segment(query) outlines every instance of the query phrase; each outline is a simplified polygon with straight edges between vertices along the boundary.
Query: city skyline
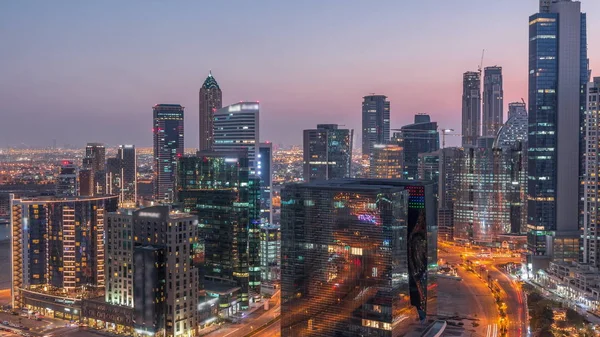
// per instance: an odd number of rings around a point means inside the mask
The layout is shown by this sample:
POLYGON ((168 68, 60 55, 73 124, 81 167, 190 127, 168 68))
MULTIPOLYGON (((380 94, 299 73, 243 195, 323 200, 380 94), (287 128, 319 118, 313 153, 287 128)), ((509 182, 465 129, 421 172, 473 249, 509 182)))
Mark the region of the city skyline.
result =
MULTIPOLYGON (((91 139, 110 140, 109 146, 127 143, 143 147, 150 146, 150 124, 146 122, 149 108, 158 103, 179 103, 190 111, 198 111, 197 93, 211 68, 224 92, 223 106, 241 100, 261 101, 263 139, 285 144, 301 144, 302 130, 318 123, 343 123, 349 128, 360 129, 360 102, 362 97, 371 93, 387 95, 392 103, 391 128, 408 124, 415 113, 428 112, 441 126, 459 130, 461 73, 477 70, 482 49, 487 49, 483 66, 503 66, 505 111, 507 103, 518 101, 527 94, 527 32, 523 29, 527 16, 538 11, 538 1, 508 1, 481 6, 477 1, 465 0, 454 4, 436 4, 435 11, 425 2, 418 4, 397 4, 389 2, 376 9, 354 1, 344 7, 345 15, 331 16, 339 9, 336 3, 237 5, 229 12, 219 4, 211 4, 208 13, 226 13, 233 24, 224 26, 220 41, 210 54, 198 46, 212 43, 215 36, 203 36, 197 41, 190 39, 206 22, 187 20, 198 4, 189 3, 176 9, 159 3, 143 6, 139 3, 119 4, 120 13, 114 14, 113 7, 94 4, 75 4, 64 1, 52 5, 40 4, 31 10, 20 3, 5 4, 0 16, 7 29, 0 33, 9 46, 1 55, 0 99, 5 102, 1 115, 6 116, 0 146, 12 145, 47 146, 53 143, 80 145, 91 139), (367 54, 357 40, 376 35, 372 42, 396 41, 379 51, 367 54), (183 27, 160 29, 147 18, 162 11, 168 14, 164 19, 165 26, 175 20, 181 20, 183 27), (469 23, 482 28, 472 32, 466 23, 452 24, 453 16, 477 14, 469 23), (429 100, 429 90, 444 87, 437 100, 429 100), (165 47, 155 52, 154 47, 161 44, 181 48, 175 55, 165 47), (316 48, 322 51, 301 59, 295 55, 316 48), (365 13, 365 25, 353 27, 354 19, 365 13), (501 22, 488 22, 486 14, 505 16, 501 22), (257 50, 242 59, 234 49, 257 50), (416 20, 424 14, 436 20, 436 25, 416 20), (319 103, 318 111, 307 107, 306 100, 319 103), (349 28, 354 33, 356 41, 343 37, 349 28), (313 23, 307 30, 302 26, 309 15, 313 23), (26 138, 18 132, 24 127, 31 131, 26 138), (172 40, 172 29, 178 29, 180 36, 172 40), (112 134, 103 137, 101 133, 110 128, 112 134), (281 33, 273 34, 272 28, 279 26, 281 33), (420 34, 403 34, 420 29, 420 34), (435 29, 446 24, 447 29, 435 29), (422 43, 428 39, 436 43, 422 43)), ((192 149, 198 146, 198 114, 189 113, 185 122, 189 134, 185 146, 192 149)), ((600 12, 600 3, 582 1, 582 12, 600 12)), ((600 69, 594 57, 599 47, 589 44, 590 69, 600 69)), ((590 42, 599 24, 589 20, 590 42)), ((459 139, 449 139, 447 145, 457 145, 459 139)), ((208 23, 216 23, 215 18, 206 18, 208 23)))

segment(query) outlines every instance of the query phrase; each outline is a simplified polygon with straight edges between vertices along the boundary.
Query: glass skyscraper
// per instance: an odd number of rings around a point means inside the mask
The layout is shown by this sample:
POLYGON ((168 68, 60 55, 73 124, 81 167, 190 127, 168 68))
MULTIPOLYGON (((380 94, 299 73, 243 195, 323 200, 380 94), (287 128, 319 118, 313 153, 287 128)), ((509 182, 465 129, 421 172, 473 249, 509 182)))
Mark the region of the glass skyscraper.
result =
POLYGON ((214 142, 214 130, 213 128, 214 114, 217 110, 222 108, 222 92, 216 80, 210 71, 199 92, 199 150, 202 151, 212 150, 214 142))
POLYGON ((582 191, 579 185, 579 178, 582 174, 584 135, 585 87, 588 81, 587 41, 586 32, 586 15, 580 11, 581 3, 568 0, 541 1, 540 12, 529 17, 529 84, 528 177, 528 245, 529 253, 528 266, 534 270, 546 267, 550 259, 560 261, 579 260, 580 217, 579 208, 582 191))
POLYGON ((257 170, 256 175, 260 178, 261 198, 261 224, 272 224, 272 152, 273 150, 272 143, 267 142, 265 143, 260 143, 257 164, 257 170))
POLYGON ((155 186, 155 199, 158 201, 164 201, 169 202, 173 200, 175 176, 175 169, 178 158, 183 156, 184 150, 184 107, 178 104, 158 104, 153 107, 153 124, 154 146, 154 164, 155 186))
POLYGON ((362 110, 362 156, 368 158, 372 153, 374 145, 379 144, 385 144, 389 141, 390 135, 390 103, 385 95, 372 95, 363 97, 362 110))
POLYGON ((237 287, 241 290, 233 308, 231 302, 226 301, 221 304, 219 309, 223 315, 234 314, 238 309, 247 309, 251 297, 259 294, 261 270, 259 254, 260 248, 260 184, 259 179, 249 175, 249 160, 246 153, 228 152, 224 153, 206 152, 199 152, 197 157, 183 157, 179 160, 177 190, 177 196, 185 211, 197 216, 199 223, 199 235, 205 251, 204 276, 204 287, 209 290, 225 286, 233 288, 237 287))
POLYGON ((498 131, 503 124, 503 120, 504 116, 503 111, 503 86, 502 67, 496 66, 491 67, 487 67, 484 69, 483 90, 483 101, 482 108, 483 112, 482 119, 482 136, 488 136, 495 137, 498 131))
POLYGON ((119 204, 124 206, 135 207, 137 200, 137 159, 136 150, 134 145, 119 145, 117 155, 115 158, 108 158, 106 167, 107 175, 107 194, 115 194, 119 196, 119 204))
POLYGON ((228 152, 247 151, 251 174, 256 174, 257 161, 256 161, 259 151, 259 114, 260 106, 258 102, 242 102, 221 108, 214 113, 213 130, 214 139, 213 150, 219 152, 228 152))
POLYGON ((287 185, 282 191, 282 214, 281 225, 282 245, 281 328, 282 336, 391 336, 402 335, 416 318, 424 319, 426 314, 435 314, 435 280, 427 268, 436 269, 437 231, 435 223, 435 207, 430 183, 389 179, 344 179, 287 185))
POLYGON ((419 154, 436 151, 439 149, 439 133, 437 130, 437 122, 431 122, 430 116, 426 114, 417 114, 414 118, 414 123, 402 127, 397 137, 399 144, 403 149, 403 179, 414 180, 418 180, 418 162, 419 154))
POLYGON ((303 165, 304 181, 323 180, 345 178, 349 178, 351 173, 353 134, 353 130, 345 129, 339 129, 337 124, 319 124, 316 129, 304 130, 303 137, 303 165))
POLYGON ((462 145, 477 145, 477 140, 481 134, 481 89, 480 72, 465 72, 463 76, 462 115, 462 145))

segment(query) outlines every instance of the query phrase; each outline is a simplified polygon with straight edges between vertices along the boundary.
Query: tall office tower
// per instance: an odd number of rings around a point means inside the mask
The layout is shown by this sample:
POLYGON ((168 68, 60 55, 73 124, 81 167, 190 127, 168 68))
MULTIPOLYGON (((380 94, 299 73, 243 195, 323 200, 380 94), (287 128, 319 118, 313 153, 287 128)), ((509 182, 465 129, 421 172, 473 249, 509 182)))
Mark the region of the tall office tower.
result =
POLYGON ((257 158, 259 150, 259 114, 260 106, 258 102, 241 102, 220 109, 215 112, 213 125, 214 133, 214 151, 219 152, 239 152, 240 150, 248 152, 250 171, 252 175, 256 174, 257 158))
POLYGON ((433 184, 433 194, 437 203, 438 198, 439 184, 440 162, 441 150, 436 150, 438 151, 423 153, 419 153, 418 158, 418 180, 425 181, 431 181, 433 184))
POLYGON ((370 178, 391 179, 399 179, 403 177, 403 150, 400 146, 392 144, 375 144, 373 148, 371 158, 370 156, 369 176, 370 178))
POLYGON ((214 141, 214 132, 213 128, 214 114, 217 110, 222 108, 222 92, 216 80, 212 75, 212 72, 210 72, 199 91, 199 151, 205 151, 212 150, 214 141))
MULTIPOLYGON (((104 263, 104 216, 106 212, 116 211, 117 205, 117 196, 60 198, 50 197, 42 197, 27 199, 16 199, 11 194, 11 222, 12 294, 13 308, 22 307, 26 305, 37 307, 42 306, 35 299, 35 293, 44 292, 46 287, 54 287, 73 297, 85 287, 103 287, 105 282, 104 263)), ((45 303, 40 310, 47 312, 45 303)))
POLYGON ((261 199, 261 224, 272 224, 272 157, 272 143, 267 142, 265 143, 260 143, 257 164, 257 176, 260 177, 261 199))
POLYGON ((93 178, 93 195, 102 195, 106 193, 106 156, 105 154, 106 150, 104 144, 100 143, 88 143, 86 147, 86 151, 85 156, 83 163, 83 167, 91 170, 93 178))
POLYGON ((504 116, 503 111, 503 86, 502 67, 496 66, 485 67, 484 72, 483 86, 482 123, 482 136, 488 136, 495 137, 499 129, 503 124, 503 120, 504 116))
POLYGON ((107 159, 107 194, 114 194, 119 196, 119 204, 128 207, 135 207, 137 200, 137 159, 135 147, 132 145, 120 145, 116 157, 107 159))
POLYGON ((353 130, 345 129, 339 129, 337 124, 319 124, 316 129, 312 129, 304 130, 303 139, 303 163, 304 181, 324 180, 342 178, 349 178, 351 174, 353 130))
POLYGON ((600 157, 600 122, 600 77, 595 77, 592 82, 588 84, 587 91, 587 106, 585 118, 586 147, 585 162, 586 160, 584 179, 584 207, 583 258, 582 262, 600 268, 600 157))
POLYGON ((176 162, 178 158, 183 156, 184 152, 184 107, 178 104, 158 104, 153 107, 153 120, 154 150, 155 200, 169 202, 173 200, 174 190, 176 162))
POLYGON ((425 153, 439 150, 439 133, 437 130, 437 123, 430 120, 430 116, 426 114, 416 114, 413 124, 402 126, 399 135, 399 144, 403 149, 403 179, 414 180, 418 179, 418 159, 419 153, 425 153))
POLYGON ((232 152, 219 153, 211 152, 199 152, 197 157, 184 157, 180 159, 178 169, 177 196, 185 211, 197 215, 200 225, 200 237, 204 239, 205 258, 203 283, 207 293, 212 293, 219 297, 219 313, 225 317, 248 307, 251 300, 259 294, 261 269, 259 256, 260 246, 260 184, 259 179, 249 175, 249 159, 245 152, 238 153, 232 152))
POLYGON ((390 103, 385 95, 372 95, 363 97, 362 110, 362 154, 364 158, 368 158, 371 154, 375 144, 384 144, 388 142, 390 137, 390 103))
POLYGON ((78 167, 72 161, 64 160, 61 164, 60 172, 57 178, 56 189, 56 195, 62 197, 70 197, 77 196, 79 192, 78 181, 78 167))
POLYGON ((529 77, 528 184, 528 267, 533 270, 547 267, 549 260, 562 261, 579 260, 580 216, 579 212, 580 200, 583 194, 579 187, 579 179, 582 175, 584 135, 585 87, 588 81, 587 41, 586 34, 586 15, 580 11, 581 3, 569 0, 554 0, 548 5, 547 1, 540 2, 541 12, 529 17, 529 77))
POLYGON ((345 179, 286 185, 282 191, 282 210, 281 229, 282 235, 281 328, 282 336, 372 336, 401 336, 416 318, 424 319, 426 314, 434 314, 436 306, 434 299, 435 280, 428 273, 428 264, 436 265, 436 248, 435 207, 430 183, 390 179, 345 179))
POLYGON ((448 147, 439 150, 439 169, 438 192, 438 218, 439 236, 441 240, 452 241, 454 237, 454 205, 457 199, 457 195, 459 187, 458 175, 461 169, 462 149, 455 147, 448 147))
POLYGON ((105 297, 106 303, 133 308, 134 328, 140 335, 193 336, 196 332, 198 321, 199 265, 195 261, 198 245, 198 222, 196 216, 171 210, 169 206, 156 206, 139 209, 121 209, 106 215, 106 267, 107 275, 105 297))
POLYGON ((79 196, 94 196, 94 177, 92 169, 86 168, 85 163, 82 169, 79 170, 79 196))
POLYGON ((509 207, 510 215, 511 233, 519 234, 527 232, 527 173, 528 157, 527 159, 528 120, 526 108, 524 103, 509 103, 509 113, 507 122, 502 126, 497 135, 493 146, 502 152, 499 165, 499 170, 498 174, 505 174, 504 179, 508 179, 510 183, 506 188, 506 193, 505 197, 509 207))
POLYGON ((272 283, 280 280, 280 264, 281 242, 280 227, 273 225, 266 225, 261 227, 260 232, 260 249, 261 281, 264 283, 272 283))
POLYGON ((528 132, 528 117, 525 103, 514 102, 509 104, 508 118, 506 122, 499 131, 496 142, 495 147, 504 148, 508 148, 519 142, 526 143, 528 139, 527 130, 528 132))
POLYGON ((120 145, 118 149, 117 158, 119 158, 121 162, 121 173, 122 181, 120 197, 120 202, 123 204, 133 206, 137 203, 137 153, 134 145, 120 145))
POLYGON ((462 115, 462 145, 477 145, 477 140, 481 134, 480 130, 481 118, 481 89, 480 72, 465 72, 463 76, 462 115))

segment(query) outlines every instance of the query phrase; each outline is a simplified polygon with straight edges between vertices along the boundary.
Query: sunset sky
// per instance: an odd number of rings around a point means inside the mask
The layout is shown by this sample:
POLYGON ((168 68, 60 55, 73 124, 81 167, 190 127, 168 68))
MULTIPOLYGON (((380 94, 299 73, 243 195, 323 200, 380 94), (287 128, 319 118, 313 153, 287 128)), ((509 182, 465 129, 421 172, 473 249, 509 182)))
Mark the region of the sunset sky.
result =
MULTIPOLYGON (((210 69, 223 90, 224 106, 242 100, 261 101, 261 139, 280 144, 300 144, 303 130, 322 122, 344 124, 360 136, 362 96, 372 93, 386 94, 391 102, 391 124, 394 129, 412 122, 414 113, 427 112, 443 127, 460 130, 462 72, 478 69, 482 50, 486 49, 484 66, 498 65, 504 68, 504 104, 527 97, 528 16, 538 11, 538 0, 480 0, 360 1, 356 0, 162 1, 141 0, 65 1, 0 1, 0 148, 9 145, 49 146, 55 138, 58 145, 69 144, 83 147, 86 142, 104 142, 111 146, 124 143, 151 146, 152 106, 158 103, 177 103, 185 106, 185 147, 198 147, 198 91, 210 69)), ((600 0, 582 0, 582 10, 588 14, 588 53, 592 70, 600 68, 600 0)), ((452 137, 447 143, 458 144, 460 137, 452 137)))

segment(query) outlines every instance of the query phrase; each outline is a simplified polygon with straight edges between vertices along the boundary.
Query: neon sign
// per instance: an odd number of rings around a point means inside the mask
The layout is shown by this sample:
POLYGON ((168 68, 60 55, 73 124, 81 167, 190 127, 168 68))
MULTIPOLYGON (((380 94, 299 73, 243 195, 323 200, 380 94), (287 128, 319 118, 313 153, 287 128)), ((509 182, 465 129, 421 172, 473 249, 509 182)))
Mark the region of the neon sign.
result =
POLYGON ((361 221, 367 222, 372 224, 376 224, 377 222, 377 220, 375 216, 374 215, 366 214, 361 214, 357 215, 358 220, 361 221))

